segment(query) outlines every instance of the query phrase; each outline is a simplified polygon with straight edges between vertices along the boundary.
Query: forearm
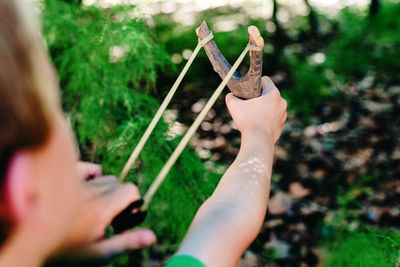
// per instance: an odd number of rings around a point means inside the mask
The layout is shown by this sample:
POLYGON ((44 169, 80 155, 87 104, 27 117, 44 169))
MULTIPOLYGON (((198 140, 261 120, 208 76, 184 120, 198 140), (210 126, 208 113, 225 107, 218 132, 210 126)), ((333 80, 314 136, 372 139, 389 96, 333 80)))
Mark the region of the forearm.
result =
POLYGON ((264 220, 268 199, 273 156, 273 141, 266 139, 265 135, 260 133, 254 133, 242 136, 241 148, 237 157, 222 178, 213 194, 201 207, 198 211, 178 254, 189 254, 195 256, 209 266, 232 266, 237 262, 244 251, 257 235, 264 220))

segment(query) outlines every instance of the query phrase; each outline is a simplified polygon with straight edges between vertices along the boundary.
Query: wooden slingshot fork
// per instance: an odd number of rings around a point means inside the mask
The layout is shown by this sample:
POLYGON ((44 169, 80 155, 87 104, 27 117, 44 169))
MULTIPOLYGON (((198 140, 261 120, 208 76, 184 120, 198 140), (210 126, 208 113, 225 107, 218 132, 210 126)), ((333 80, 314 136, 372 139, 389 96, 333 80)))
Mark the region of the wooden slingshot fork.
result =
MULTIPOLYGON (((254 98, 260 96, 261 92, 262 61, 263 57, 262 50, 264 46, 264 41, 255 25, 248 28, 249 37, 250 41, 248 46, 250 51, 250 66, 248 72, 244 75, 241 74, 235 71, 227 84, 228 87, 235 96, 247 99, 254 98)), ((226 76, 231 68, 231 66, 222 54, 218 48, 214 40, 211 40, 203 46, 207 55, 212 64, 214 71, 218 73, 223 80, 226 76)), ((196 29, 196 33, 200 40, 204 39, 211 33, 205 21, 196 29)))
POLYGON ((183 78, 200 49, 204 47, 206 53, 214 69, 220 76, 223 80, 214 92, 198 116, 188 130, 174 151, 153 182, 142 200, 134 202, 118 215, 114 219, 111 224, 115 232, 121 232, 141 223, 145 218, 148 206, 154 194, 161 184, 185 147, 223 90, 226 85, 235 96, 246 99, 254 98, 261 95, 262 55, 262 50, 264 46, 264 41, 256 27, 251 25, 248 29, 249 39, 249 43, 236 61, 232 67, 222 54, 213 39, 213 35, 205 21, 195 30, 199 40, 198 44, 172 87, 163 101, 145 132, 124 166, 119 178, 122 182, 132 167, 139 154, 172 98, 183 78), (250 66, 248 71, 244 76, 236 71, 248 51, 250 51, 250 66))

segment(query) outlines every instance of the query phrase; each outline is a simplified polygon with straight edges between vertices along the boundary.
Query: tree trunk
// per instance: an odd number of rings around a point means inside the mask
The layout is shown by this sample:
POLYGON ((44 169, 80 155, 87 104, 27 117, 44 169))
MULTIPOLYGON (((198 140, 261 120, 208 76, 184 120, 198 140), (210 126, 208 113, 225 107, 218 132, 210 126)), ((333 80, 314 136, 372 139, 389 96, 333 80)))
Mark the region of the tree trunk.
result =
POLYGON ((309 10, 309 13, 308 18, 311 31, 311 36, 314 38, 318 38, 320 35, 319 23, 317 17, 316 13, 312 7, 308 0, 304 0, 305 3, 309 10))
POLYGON ((276 67, 279 68, 280 62, 280 58, 282 54, 284 47, 292 41, 286 34, 284 30, 281 26, 277 17, 279 6, 277 2, 277 0, 272 0, 273 2, 273 10, 272 17, 271 19, 275 26, 275 31, 272 37, 271 38, 271 42, 274 48, 274 56, 269 60, 271 61, 264 61, 264 68, 268 70, 268 66, 265 64, 271 64, 276 67))
POLYGON ((370 18, 373 18, 378 12, 380 8, 380 0, 371 0, 371 2, 369 10, 369 14, 370 18))
POLYGON ((82 4, 82 0, 61 0, 64 2, 80 6, 82 4))

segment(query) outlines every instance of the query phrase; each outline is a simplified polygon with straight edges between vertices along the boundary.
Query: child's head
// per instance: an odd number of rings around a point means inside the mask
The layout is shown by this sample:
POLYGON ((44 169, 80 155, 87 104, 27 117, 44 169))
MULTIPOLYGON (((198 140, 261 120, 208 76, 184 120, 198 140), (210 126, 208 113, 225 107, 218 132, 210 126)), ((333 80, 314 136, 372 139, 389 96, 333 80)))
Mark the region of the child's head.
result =
POLYGON ((5 250, 10 243, 16 244, 23 239, 27 242, 36 242, 37 253, 49 253, 50 248, 58 245, 67 230, 76 210, 79 193, 79 181, 75 165, 76 158, 73 142, 68 128, 64 122, 58 98, 58 87, 55 73, 42 46, 38 33, 35 21, 29 14, 33 11, 19 0, 0 0, 0 7, 0 240, 1 248, 0 253, 5 250))

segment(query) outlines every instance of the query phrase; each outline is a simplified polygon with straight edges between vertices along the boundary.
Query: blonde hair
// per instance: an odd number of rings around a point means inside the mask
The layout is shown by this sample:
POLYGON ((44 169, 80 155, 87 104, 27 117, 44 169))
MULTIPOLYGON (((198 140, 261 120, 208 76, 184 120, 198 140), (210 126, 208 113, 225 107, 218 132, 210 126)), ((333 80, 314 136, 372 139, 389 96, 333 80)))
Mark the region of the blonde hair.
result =
POLYGON ((44 75, 40 75, 40 64, 46 64, 47 58, 38 35, 37 21, 27 11, 26 3, 18 0, 0 0, 0 7, 0 191, 0 244, 4 242, 12 228, 12 221, 4 197, 4 184, 8 165, 11 158, 17 151, 25 149, 33 149, 44 144, 50 135, 50 118, 49 97, 54 98, 57 90, 48 90, 44 75))

